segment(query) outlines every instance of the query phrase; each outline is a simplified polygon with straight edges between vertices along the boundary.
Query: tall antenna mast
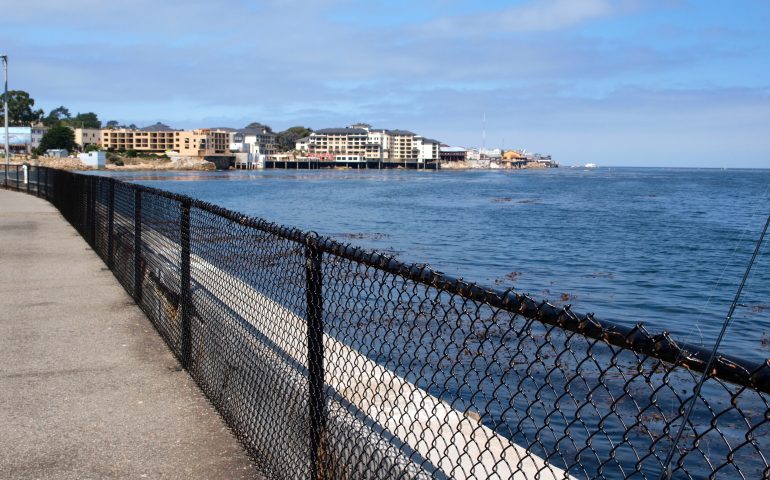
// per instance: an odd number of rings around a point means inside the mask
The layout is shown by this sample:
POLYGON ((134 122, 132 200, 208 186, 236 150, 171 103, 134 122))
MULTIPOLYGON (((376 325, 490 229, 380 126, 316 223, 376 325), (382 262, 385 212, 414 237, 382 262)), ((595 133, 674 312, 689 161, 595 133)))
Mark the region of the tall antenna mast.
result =
POLYGON ((487 113, 483 112, 482 123, 482 150, 486 150, 486 114, 487 113))

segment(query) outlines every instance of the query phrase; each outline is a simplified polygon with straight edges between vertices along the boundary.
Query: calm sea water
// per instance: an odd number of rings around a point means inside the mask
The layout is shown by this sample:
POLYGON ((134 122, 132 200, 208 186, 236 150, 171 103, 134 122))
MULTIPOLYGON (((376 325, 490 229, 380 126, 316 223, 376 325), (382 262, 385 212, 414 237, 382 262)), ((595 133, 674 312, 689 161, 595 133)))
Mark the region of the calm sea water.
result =
MULTIPOLYGON (((448 274, 499 288, 511 287, 557 304, 571 303, 576 311, 595 313, 600 318, 631 325, 641 321, 652 331, 670 330, 677 339, 710 346, 718 332, 770 208, 770 170, 728 170, 604 168, 593 170, 563 168, 538 171, 301 171, 163 172, 119 174, 124 179, 196 197, 247 214, 327 235, 362 246, 393 253, 403 260, 426 263, 448 274)), ((770 357, 770 242, 768 238, 755 265, 722 351, 758 360, 770 357)))
MULTIPOLYGON (((709 346, 715 339, 770 210, 770 170, 740 170, 626 169, 584 170, 429 172, 407 171, 293 171, 119 174, 124 179, 200 198, 228 208, 397 255, 403 260, 429 264, 447 273, 501 289, 511 287, 557 304, 571 303, 574 309, 627 325, 643 322, 652 332, 669 330, 676 339, 709 346)), ((553 402, 518 405, 529 414, 524 424, 508 406, 522 400, 494 382, 489 386, 471 363, 460 363, 449 372, 428 358, 419 370, 446 387, 432 392, 459 407, 481 411, 485 424, 527 446, 548 417, 555 432, 567 427, 553 414, 553 402), (450 388, 458 371, 462 371, 466 388, 450 388), (499 397, 502 406, 480 400, 499 397)), ((770 238, 766 239, 721 352, 755 360, 770 356, 770 238)), ((545 456, 557 450, 574 475, 591 478, 612 450, 618 465, 632 465, 638 460, 631 444, 645 452, 650 436, 602 417, 604 435, 589 441, 597 457, 583 455, 578 468, 573 460, 582 454, 565 444, 543 440, 532 448, 545 456), (627 434, 631 443, 615 450, 609 438, 618 441, 627 434)), ((415 348, 413 344, 384 343, 374 351, 395 350, 397 355, 384 355, 382 361, 396 372, 404 349, 415 348)), ((715 434, 700 441, 700 449, 722 459, 726 453, 722 438, 715 434)), ((728 408, 729 397, 718 383, 707 384, 704 395, 721 408, 728 408)), ((743 398, 743 412, 759 423, 764 407, 761 398, 743 398)), ((707 477, 711 470, 694 455, 688 456, 688 471, 697 477, 707 477)), ((744 424, 722 421, 721 433, 739 443, 744 424)), ((681 370, 668 379, 682 394, 691 386, 692 378, 681 370)), ((617 414, 629 420, 639 414, 634 402, 617 403, 617 414)), ((663 389, 656 394, 659 407, 674 409, 673 390, 663 389)), ((651 479, 658 475, 659 463, 647 456, 642 469, 651 479)), ((697 426, 711 422, 710 410, 697 409, 692 419, 697 426)), ((377 339, 377 325, 357 327, 353 334, 377 339)), ((623 478, 622 467, 601 466, 604 478, 623 478)), ((606 388, 635 388, 608 375, 604 380, 606 388)), ((640 416, 647 426, 658 432, 664 428, 659 418, 640 416)), ((565 420, 575 417, 574 405, 561 403, 565 420)), ((634 394, 635 402, 651 401, 644 387, 634 394)), ((592 432, 599 426, 591 423, 590 411, 579 414, 592 432)), ((589 442, 573 428, 570 436, 574 442, 589 442)), ((526 377, 506 382, 520 386, 527 383, 526 377)), ((595 402, 605 401, 600 390, 593 392, 595 402)), ((761 469, 761 462, 745 463, 761 469)))

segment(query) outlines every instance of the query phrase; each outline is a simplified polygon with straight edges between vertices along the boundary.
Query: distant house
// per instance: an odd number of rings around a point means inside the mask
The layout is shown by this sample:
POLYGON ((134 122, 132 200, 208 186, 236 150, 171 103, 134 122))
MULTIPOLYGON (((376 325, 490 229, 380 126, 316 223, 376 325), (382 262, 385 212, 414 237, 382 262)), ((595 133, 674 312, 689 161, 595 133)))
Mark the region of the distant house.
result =
POLYGON ((45 155, 46 157, 59 158, 64 158, 68 157, 69 153, 66 149, 48 149, 50 150, 46 150, 45 155))
MULTIPOLYGON (((33 126, 35 127, 9 127, 8 131, 9 141, 9 146, 12 153, 30 153, 40 145, 40 142, 47 129, 44 127, 33 126)), ((0 149, 4 149, 5 135, 4 128, 0 136, 0 149)))

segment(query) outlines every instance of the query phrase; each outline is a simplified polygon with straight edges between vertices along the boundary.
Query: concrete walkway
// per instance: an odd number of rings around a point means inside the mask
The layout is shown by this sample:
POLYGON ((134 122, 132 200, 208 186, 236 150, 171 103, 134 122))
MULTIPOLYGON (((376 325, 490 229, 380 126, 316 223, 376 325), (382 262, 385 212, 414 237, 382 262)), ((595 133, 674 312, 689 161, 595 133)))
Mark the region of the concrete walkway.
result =
POLYGON ((30 195, 0 190, 0 478, 19 479, 188 478, 229 479, 258 477, 253 466, 225 425, 163 343, 153 327, 88 245, 51 205, 30 195))

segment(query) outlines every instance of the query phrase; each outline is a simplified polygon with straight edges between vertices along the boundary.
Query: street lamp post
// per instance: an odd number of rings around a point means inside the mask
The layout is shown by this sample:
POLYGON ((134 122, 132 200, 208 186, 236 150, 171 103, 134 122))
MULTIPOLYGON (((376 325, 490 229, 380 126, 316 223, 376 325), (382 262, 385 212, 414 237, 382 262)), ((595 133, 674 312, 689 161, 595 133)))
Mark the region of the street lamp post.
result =
POLYGON ((8 100, 9 102, 8 93, 8 59, 7 55, 0 56, 3 62, 4 72, 4 116, 5 138, 5 145, 6 175, 7 177, 8 166, 10 162, 9 133, 9 119, 8 100))

